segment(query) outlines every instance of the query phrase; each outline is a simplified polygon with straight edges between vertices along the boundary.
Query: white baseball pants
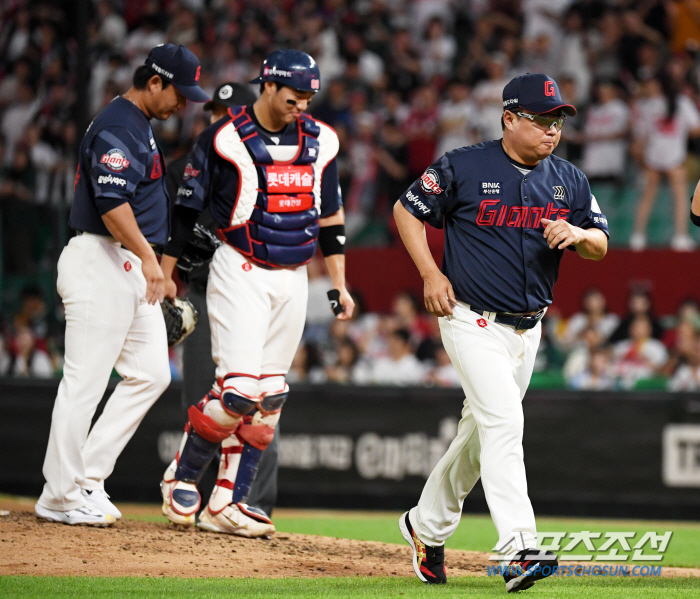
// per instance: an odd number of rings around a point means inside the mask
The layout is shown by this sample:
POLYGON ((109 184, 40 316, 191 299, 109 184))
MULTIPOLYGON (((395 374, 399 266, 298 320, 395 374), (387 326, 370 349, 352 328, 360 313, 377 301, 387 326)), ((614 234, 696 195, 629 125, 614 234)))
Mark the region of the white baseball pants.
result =
POLYGON ((53 410, 51 429, 43 470, 46 483, 38 503, 47 509, 65 511, 79 508, 86 504, 80 488, 103 489, 105 480, 112 472, 118 457, 148 411, 169 384, 170 378, 166 331, 160 305, 150 305, 145 301, 146 282, 141 269, 141 260, 110 237, 85 233, 71 239, 59 258, 57 287, 64 303, 66 322, 64 371, 53 410), (113 367, 123 378, 108 400, 102 414, 90 432, 90 424, 108 383, 113 367))
POLYGON ((427 544, 433 546, 442 545, 456 530, 461 517, 463 501, 480 477, 489 509, 499 536, 498 548, 512 540, 519 549, 536 546, 536 527, 534 513, 528 496, 522 444, 524 423, 522 400, 529 384, 541 335, 541 322, 532 330, 520 331, 494 322, 495 313, 486 313, 483 317, 471 311, 466 304, 460 303, 453 310, 453 316, 440 319, 441 336, 446 350, 459 376, 465 395, 464 406, 456 437, 427 480, 418 504, 410 513, 411 521, 419 537, 427 544))
POLYGON ((245 257, 232 247, 225 244, 216 250, 211 264, 207 288, 207 304, 212 336, 212 353, 216 366, 217 381, 229 374, 257 377, 264 375, 287 375, 304 329, 308 291, 307 270, 305 265, 294 268, 269 270, 248 262, 245 257))

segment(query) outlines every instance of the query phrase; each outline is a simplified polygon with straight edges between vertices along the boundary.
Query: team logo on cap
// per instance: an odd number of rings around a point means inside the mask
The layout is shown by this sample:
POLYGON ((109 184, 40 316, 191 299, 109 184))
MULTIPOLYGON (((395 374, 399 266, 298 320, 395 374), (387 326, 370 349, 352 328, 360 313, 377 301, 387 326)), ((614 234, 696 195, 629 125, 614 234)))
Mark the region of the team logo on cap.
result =
POLYGON ((310 84, 311 88, 315 90, 319 90, 320 88, 320 81, 316 79, 312 79, 310 84))
POLYGON ((198 82, 200 78, 201 72, 201 66, 198 66, 196 71, 195 78, 194 77, 195 82, 198 82))
POLYGON ((544 95, 550 97, 554 97, 556 94, 553 81, 547 80, 544 84, 544 95))
POLYGON ((440 181, 438 173, 434 169, 430 168, 425 171, 425 173, 421 176, 419 184, 422 192, 428 195, 440 194, 444 191, 440 186, 440 181))
POLYGON ((195 178, 199 175, 200 171, 200 170, 193 168, 193 166, 189 163, 188 163, 185 168, 183 176, 183 180, 187 180, 194 177, 195 178))
POLYGON ((220 99, 225 100, 229 99, 232 95, 233 91, 232 87, 229 85, 225 85, 219 90, 219 94, 218 94, 220 99))
POLYGON ((101 157, 100 162, 105 165, 111 170, 115 172, 119 172, 129 167, 130 162, 125 155, 120 149, 115 148, 112 149, 101 157))

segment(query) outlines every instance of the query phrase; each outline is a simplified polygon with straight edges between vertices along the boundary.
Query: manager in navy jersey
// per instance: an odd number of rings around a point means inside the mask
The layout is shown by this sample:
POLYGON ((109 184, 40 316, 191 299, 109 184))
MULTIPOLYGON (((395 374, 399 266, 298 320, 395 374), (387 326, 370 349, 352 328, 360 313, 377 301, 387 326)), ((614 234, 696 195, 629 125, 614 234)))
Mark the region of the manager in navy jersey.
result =
POLYGON ((166 120, 189 101, 204 102, 209 98, 199 87, 200 63, 194 54, 182 46, 167 44, 154 47, 143 65, 135 70, 132 87, 105 107, 92 121, 80 145, 74 199, 68 223, 77 233, 64 249, 59 260, 57 286, 65 307, 66 325, 64 370, 53 411, 51 429, 43 471, 46 483, 34 511, 41 519, 69 524, 106 526, 122 516, 103 488, 105 479, 112 473, 116 460, 147 412, 170 382, 166 331, 159 303, 164 298, 164 276, 152 247, 166 244, 169 234, 168 202, 162 153, 155 140, 149 119, 166 120), (90 431, 91 420, 106 389, 113 368, 123 377, 107 402, 102 414, 90 431))
POLYGON ((523 590, 553 572, 558 560, 552 552, 536 552, 536 524, 527 489, 522 443, 524 421, 522 400, 530 381, 541 332, 541 319, 552 300, 552 292, 564 249, 575 250, 584 259, 601 260, 607 251, 608 227, 584 174, 575 166, 553 155, 567 116, 576 115, 575 107, 562 103, 556 83, 544 74, 527 74, 512 79, 503 89, 503 138, 447 152, 415 181, 396 203, 394 213, 401 236, 423 279, 426 309, 439 318, 443 343, 459 376, 466 397, 457 436, 428 479, 416 507, 402 515, 399 524, 404 537, 414 550, 413 567, 423 583, 445 584, 444 545, 459 523, 464 499, 481 476, 486 499, 499 536, 497 548, 508 592, 523 590), (446 231, 442 270, 436 266, 425 239, 424 222, 446 231))

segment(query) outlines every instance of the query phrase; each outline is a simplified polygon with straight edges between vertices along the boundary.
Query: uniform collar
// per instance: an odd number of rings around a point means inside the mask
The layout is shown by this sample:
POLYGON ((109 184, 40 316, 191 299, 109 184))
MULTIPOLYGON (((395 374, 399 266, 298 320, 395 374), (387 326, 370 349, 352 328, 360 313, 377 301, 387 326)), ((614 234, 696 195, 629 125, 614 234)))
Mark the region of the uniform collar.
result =
POLYGON ((246 107, 246 111, 258 129, 258 131, 262 133, 267 137, 273 137, 282 138, 286 134, 296 130, 297 120, 287 125, 282 129, 278 131, 270 131, 268 130, 260 124, 251 105, 246 107))
POLYGON ((114 101, 120 101, 122 105, 133 111, 137 113, 150 125, 150 120, 145 113, 132 102, 128 99, 120 95, 115 97, 114 101))
POLYGON ((539 160, 538 165, 527 165, 519 162, 511 158, 504 149, 502 139, 499 143, 499 146, 503 154, 508 161, 515 166, 520 169, 524 169, 530 171, 536 168, 543 160, 539 160))

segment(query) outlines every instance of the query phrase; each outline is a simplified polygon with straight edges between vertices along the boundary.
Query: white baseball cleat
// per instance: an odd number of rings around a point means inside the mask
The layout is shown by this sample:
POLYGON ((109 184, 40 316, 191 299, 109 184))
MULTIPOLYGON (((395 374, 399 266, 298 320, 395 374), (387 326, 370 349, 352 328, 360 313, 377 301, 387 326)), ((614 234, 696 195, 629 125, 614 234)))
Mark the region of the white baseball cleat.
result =
POLYGON ((71 525, 103 527, 110 526, 116 522, 116 518, 111 515, 103 513, 89 504, 79 508, 66 511, 56 511, 48 509, 36 504, 35 507, 35 513, 38 518, 43 520, 71 525))
POLYGON ((197 523, 198 527, 208 531, 235 535, 250 538, 254 538, 272 535, 277 530, 267 516, 250 508, 244 504, 230 504, 221 511, 213 515, 207 506, 200 515, 197 523))
POLYGON ((161 492, 163 500, 162 509, 162 513, 173 523, 186 526, 191 526, 195 524, 196 520, 196 514, 201 504, 201 497, 195 485, 193 484, 175 480, 169 481, 163 480, 161 483, 161 492))
POLYGON ((81 489, 82 494, 90 505, 105 514, 111 515, 117 520, 121 519, 122 515, 120 511, 109 499, 109 495, 102 489, 92 490, 81 489))

